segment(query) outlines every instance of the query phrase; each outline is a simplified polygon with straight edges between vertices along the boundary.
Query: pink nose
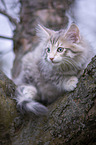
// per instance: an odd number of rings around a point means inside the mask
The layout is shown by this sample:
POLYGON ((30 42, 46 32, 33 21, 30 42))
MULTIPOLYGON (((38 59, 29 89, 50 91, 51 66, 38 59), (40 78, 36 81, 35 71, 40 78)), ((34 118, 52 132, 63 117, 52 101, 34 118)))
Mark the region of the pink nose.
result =
POLYGON ((54 58, 50 58, 50 59, 52 62, 54 58))

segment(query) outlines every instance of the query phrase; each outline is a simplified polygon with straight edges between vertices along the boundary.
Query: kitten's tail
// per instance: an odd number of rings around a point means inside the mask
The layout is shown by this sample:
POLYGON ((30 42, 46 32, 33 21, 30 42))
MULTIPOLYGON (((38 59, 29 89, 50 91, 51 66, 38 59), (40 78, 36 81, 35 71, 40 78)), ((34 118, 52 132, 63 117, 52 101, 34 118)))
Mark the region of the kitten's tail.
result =
POLYGON ((15 100, 17 101, 17 107, 19 108, 20 112, 24 114, 25 113, 33 113, 37 115, 46 115, 48 111, 47 107, 46 107, 40 103, 35 101, 33 98, 33 95, 35 95, 36 91, 35 87, 31 86, 23 85, 24 86, 19 86, 16 90, 16 96, 15 100))

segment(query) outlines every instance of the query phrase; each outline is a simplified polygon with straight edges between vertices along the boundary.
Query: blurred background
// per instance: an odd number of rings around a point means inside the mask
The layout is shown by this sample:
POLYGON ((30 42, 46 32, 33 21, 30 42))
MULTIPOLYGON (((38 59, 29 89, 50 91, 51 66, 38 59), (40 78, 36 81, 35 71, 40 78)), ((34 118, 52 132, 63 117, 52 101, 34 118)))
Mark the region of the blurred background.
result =
MULTIPOLYGON (((0 13, 0 68, 10 79, 11 77, 11 71, 13 64, 14 58, 15 60, 15 55, 13 51, 13 40, 10 38, 13 38, 13 33, 15 29, 15 25, 12 25, 12 24, 9 20, 5 14, 0 13), (1 37, 3 36, 6 38, 1 37)), ((2 13, 2 10, 6 10, 8 14, 12 16, 14 18, 19 22, 19 18, 20 4, 19 0, 13 0, 15 1, 11 0, 0 0, 0 9, 2 13)))
MULTIPOLYGON (((73 22, 75 22, 78 26, 80 29, 80 31, 90 43, 92 46, 94 50, 94 56, 96 53, 96 0, 70 0, 66 1, 66 0, 62 2, 62 0, 61 1, 53 0, 55 1, 50 0, 50 2, 47 1, 46 0, 44 6, 43 4, 44 9, 42 11, 37 7, 36 11, 35 12, 35 18, 38 19, 37 24, 38 22, 39 21, 46 21, 46 23, 42 23, 46 26, 51 27, 49 28, 54 28, 54 24, 55 25, 57 26, 56 29, 60 29, 64 27, 65 25, 63 24, 70 24, 73 22), (46 3, 48 2, 48 8, 46 7, 46 3), (51 21, 52 23, 49 22, 51 21), (55 24, 57 23, 58 25, 55 24), (64 16, 64 20, 63 18, 64 16)), ((11 16, 15 21, 16 19, 16 23, 21 23, 21 21, 24 21, 26 24, 26 19, 23 19, 22 16, 23 9, 21 13, 21 11, 24 7, 22 6, 24 1, 20 0, 0 0, 0 69, 11 79, 12 77, 11 72, 11 68, 12 70, 14 59, 15 61, 16 54, 13 49, 14 47, 14 37, 13 37, 16 27, 13 22, 12 23, 9 17, 11 16)), ((33 2, 31 9, 30 7, 31 11, 35 8, 33 8, 36 2, 33 0, 27 1, 31 3, 33 2)), ((34 23, 33 16, 31 22, 31 23, 34 23)), ((26 42, 24 38, 24 46, 26 42)), ((40 1, 37 0, 38 3, 40 3, 40 1)), ((35 27, 35 24, 32 26, 35 27)), ((28 34, 27 37, 29 34, 29 32, 26 34, 28 34)), ((28 14, 28 9, 27 12, 28 14)))

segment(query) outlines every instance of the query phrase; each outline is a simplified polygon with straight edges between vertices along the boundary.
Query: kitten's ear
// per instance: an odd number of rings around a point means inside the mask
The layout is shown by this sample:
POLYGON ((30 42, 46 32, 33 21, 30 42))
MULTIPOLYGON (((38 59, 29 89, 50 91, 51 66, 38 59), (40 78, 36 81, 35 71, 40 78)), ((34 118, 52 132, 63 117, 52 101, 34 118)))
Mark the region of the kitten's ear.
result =
POLYGON ((37 36, 41 38, 42 39, 48 39, 52 33, 53 30, 51 30, 45 27, 40 25, 39 23, 36 29, 37 35, 37 36))
POLYGON ((78 42, 76 43, 80 42, 80 36, 79 29, 75 24, 71 24, 71 25, 66 34, 65 33, 65 38, 70 41, 74 43, 75 43, 78 42))

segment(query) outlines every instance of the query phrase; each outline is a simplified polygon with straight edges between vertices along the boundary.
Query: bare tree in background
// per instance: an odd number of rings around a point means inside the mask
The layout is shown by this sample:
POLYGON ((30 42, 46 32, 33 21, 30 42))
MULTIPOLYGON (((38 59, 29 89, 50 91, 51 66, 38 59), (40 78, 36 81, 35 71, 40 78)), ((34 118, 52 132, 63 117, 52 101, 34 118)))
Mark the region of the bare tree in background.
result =
MULTIPOLYGON (((13 82, 6 77, 1 71, 0 74, 0 145, 64 145, 96 145, 96 57, 94 57, 91 62, 88 66, 80 80, 77 87, 74 92, 69 93, 65 94, 52 104, 48 106, 49 112, 47 116, 38 117, 34 115, 26 115, 22 116, 19 112, 16 107, 16 103, 13 99, 15 94, 15 89, 16 87, 13 82)), ((12 72, 14 78, 18 77, 19 71, 20 73, 21 61, 22 57, 29 51, 35 48, 38 43, 38 39, 35 35, 35 28, 38 22, 52 29, 57 30, 65 27, 68 23, 68 19, 65 15, 66 11, 74 1, 70 0, 63 0, 65 1, 57 0, 20 0, 21 5, 19 17, 20 17, 20 22, 18 22, 11 16, 10 16, 6 10, 6 3, 2 0, 2 2, 5 6, 5 10, 0 10, 0 13, 8 17, 11 22, 15 25, 16 29, 15 29, 13 38, 7 38, 4 36, 0 36, 7 39, 12 39, 14 42, 14 51, 16 55, 12 72)))

